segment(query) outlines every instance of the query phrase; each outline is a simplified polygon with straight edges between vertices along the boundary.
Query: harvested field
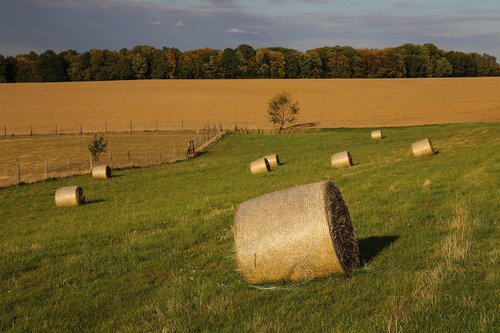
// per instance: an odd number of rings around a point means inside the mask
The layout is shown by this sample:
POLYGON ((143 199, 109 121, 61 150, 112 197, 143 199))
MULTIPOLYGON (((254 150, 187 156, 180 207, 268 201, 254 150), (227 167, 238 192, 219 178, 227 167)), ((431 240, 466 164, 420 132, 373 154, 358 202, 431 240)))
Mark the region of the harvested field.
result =
POLYGON ((132 120, 135 130, 155 129, 157 124, 160 129, 201 128, 207 123, 220 123, 225 127, 268 128, 270 124, 266 116, 267 101, 275 94, 285 90, 289 91, 301 106, 299 123, 318 122, 320 127, 350 127, 391 126, 470 122, 500 122, 500 78, 488 78, 397 79, 246 80, 163 80, 95 82, 4 84, 0 85, 0 126, 6 126, 7 133, 29 133, 31 124, 35 134, 54 133, 56 123, 60 132, 79 133, 81 124, 84 131, 104 131, 105 125, 109 131, 128 131, 132 120))
MULTIPOLYGON (((2 153, 0 157, 0 187, 14 184, 17 180, 16 173, 16 163, 20 164, 22 182, 31 182, 45 178, 45 161, 48 161, 48 177, 58 177, 70 175, 70 157, 71 159, 71 173, 89 173, 90 167, 90 159, 87 145, 94 135, 90 134, 82 135, 54 135, 27 137, 0 137, 0 146, 2 153)), ((176 151, 176 160, 185 157, 188 140, 201 141, 200 136, 193 131, 175 131, 171 132, 145 133, 126 134, 122 133, 111 133, 106 136, 108 140, 108 151, 100 157, 100 162, 109 164, 113 167, 129 167, 128 154, 130 150, 131 166, 144 166, 148 164, 159 164, 161 155, 162 163, 174 161, 174 146, 176 151)))

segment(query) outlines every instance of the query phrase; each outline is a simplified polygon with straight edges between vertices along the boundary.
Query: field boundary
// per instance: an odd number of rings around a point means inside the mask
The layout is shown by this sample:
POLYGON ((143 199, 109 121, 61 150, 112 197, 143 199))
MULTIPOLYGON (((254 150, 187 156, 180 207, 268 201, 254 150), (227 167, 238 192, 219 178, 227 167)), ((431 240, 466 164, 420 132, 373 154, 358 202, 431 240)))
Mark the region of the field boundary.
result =
MULTIPOLYGON (((227 133, 221 129, 223 128, 214 126, 198 131, 193 131, 194 137, 186 143, 191 142, 195 149, 194 154, 190 155, 185 151, 177 151, 175 146, 171 154, 168 158, 159 151, 159 155, 150 154, 149 150, 144 149, 145 155, 140 155, 135 152, 133 156, 128 150, 127 163, 113 162, 113 156, 118 157, 110 151, 110 158, 98 164, 104 164, 108 165, 114 170, 122 170, 136 168, 141 168, 156 165, 170 164, 194 158, 200 155, 207 147, 221 139, 227 133)), ((0 177, 0 189, 20 185, 32 184, 57 179, 83 175, 88 175, 92 173, 92 167, 95 163, 89 158, 87 162, 78 162, 72 161, 70 157, 68 165, 68 159, 57 164, 51 163, 49 167, 47 160, 40 169, 44 171, 40 173, 32 173, 24 175, 19 162, 14 166, 15 174, 0 177), (2 183, 2 178, 7 180, 2 183)))

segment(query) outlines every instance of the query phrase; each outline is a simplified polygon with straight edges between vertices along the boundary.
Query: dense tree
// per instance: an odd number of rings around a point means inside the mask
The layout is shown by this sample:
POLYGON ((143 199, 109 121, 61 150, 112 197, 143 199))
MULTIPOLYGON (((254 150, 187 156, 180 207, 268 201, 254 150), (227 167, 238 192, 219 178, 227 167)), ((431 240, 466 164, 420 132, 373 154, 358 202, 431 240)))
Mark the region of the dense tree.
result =
POLYGON ((236 49, 228 48, 221 50, 203 48, 182 52, 175 48, 165 48, 159 49, 146 45, 139 45, 130 50, 125 48, 117 51, 94 49, 81 53, 70 49, 57 54, 50 49, 39 55, 33 52, 12 57, 0 57, 0 82, 86 81, 95 80, 160 79, 284 78, 373 78, 495 76, 500 75, 500 68, 495 57, 486 54, 445 51, 430 43, 419 45, 407 43, 394 48, 379 49, 355 49, 349 46, 323 47, 302 52, 292 49, 277 47, 254 49, 251 45, 241 44, 236 49))
POLYGON ((6 83, 7 81, 6 68, 7 70, 7 60, 4 56, 0 55, 0 83, 6 83))
POLYGON ((230 48, 226 48, 222 53, 221 62, 221 66, 223 77, 229 79, 233 79, 239 77, 239 62, 238 57, 236 51, 230 48))
POLYGON ((317 51, 313 50, 309 50, 304 53, 303 61, 301 65, 301 78, 321 78, 323 73, 322 67, 322 61, 320 56, 317 51))
POLYGON ((40 73, 44 82, 58 82, 67 81, 68 77, 66 73, 63 58, 51 50, 48 50, 43 53, 39 55, 39 65, 40 73))
POLYGON ((28 54, 24 54, 16 56, 16 82, 42 82, 43 80, 40 70, 38 55, 32 51, 28 54))
POLYGON ((16 70, 17 62, 16 58, 10 56, 6 58, 6 63, 5 72, 6 82, 11 83, 16 82, 16 74, 17 76, 16 70))

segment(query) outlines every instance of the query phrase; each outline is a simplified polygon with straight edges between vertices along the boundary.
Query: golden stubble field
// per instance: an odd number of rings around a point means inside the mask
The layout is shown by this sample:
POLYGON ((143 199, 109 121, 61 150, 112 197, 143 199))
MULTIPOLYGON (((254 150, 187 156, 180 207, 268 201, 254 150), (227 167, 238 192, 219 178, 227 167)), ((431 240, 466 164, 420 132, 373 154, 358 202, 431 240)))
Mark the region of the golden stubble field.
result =
MULTIPOLYGON (((500 78, 447 78, 443 79, 328 79, 322 80, 167 80, 49 83, 0 84, 0 186, 16 182, 16 163, 21 165, 22 181, 33 181, 44 177, 45 161, 49 164, 49 177, 65 175, 70 170, 69 159, 72 158, 72 173, 76 170, 88 171, 89 162, 87 147, 90 135, 54 135, 56 125, 58 133, 101 132, 128 132, 132 121, 134 131, 158 130, 202 129, 207 123, 220 124, 225 128, 271 128, 266 114, 267 102, 274 95, 284 90, 289 91, 301 106, 298 123, 318 123, 318 127, 372 127, 467 122, 500 122, 500 78), (22 136, 30 133, 31 127, 34 137, 22 136)), ((127 166, 127 152, 131 151, 133 165, 144 165, 147 158, 154 164, 161 151, 163 160, 173 159, 173 147, 184 154, 187 141, 197 137, 193 132, 160 132, 153 132, 108 134, 114 165, 127 166)), ((109 161, 109 153, 102 160, 109 161)))
POLYGON ((319 122, 319 127, 361 127, 415 125, 441 123, 500 121, 500 78, 489 78, 391 79, 258 80, 158 80, 136 81, 0 84, 0 126, 6 126, 7 133, 26 134, 33 125, 33 133, 54 133, 56 123, 60 132, 79 132, 81 124, 85 131, 104 131, 105 123, 109 131, 127 131, 131 120, 135 130, 155 129, 157 125, 160 129, 201 128, 207 123, 221 123, 223 127, 269 128, 270 124, 266 116, 267 101, 274 95, 284 90, 289 91, 302 107, 298 122, 319 122))

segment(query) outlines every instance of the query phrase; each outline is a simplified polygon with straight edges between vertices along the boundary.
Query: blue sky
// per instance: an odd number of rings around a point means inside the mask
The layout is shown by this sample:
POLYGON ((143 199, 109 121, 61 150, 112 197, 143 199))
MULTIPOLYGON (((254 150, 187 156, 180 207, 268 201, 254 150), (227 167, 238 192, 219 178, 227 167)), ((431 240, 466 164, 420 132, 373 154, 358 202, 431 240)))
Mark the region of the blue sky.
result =
POLYGON ((400 45, 407 42, 420 44, 431 42, 443 49, 487 53, 500 59, 500 0, 478 0, 474 1, 448 0, 412 0, 356 0, 352 1, 332 0, 149 0, 0 0, 0 54, 13 55, 30 51, 42 52, 48 49, 59 51, 70 49, 84 51, 94 48, 117 50, 143 44, 159 47, 178 47, 181 51, 205 47, 221 49, 246 43, 255 47, 280 46, 304 50, 323 46, 348 45, 358 48, 381 48, 400 45))

